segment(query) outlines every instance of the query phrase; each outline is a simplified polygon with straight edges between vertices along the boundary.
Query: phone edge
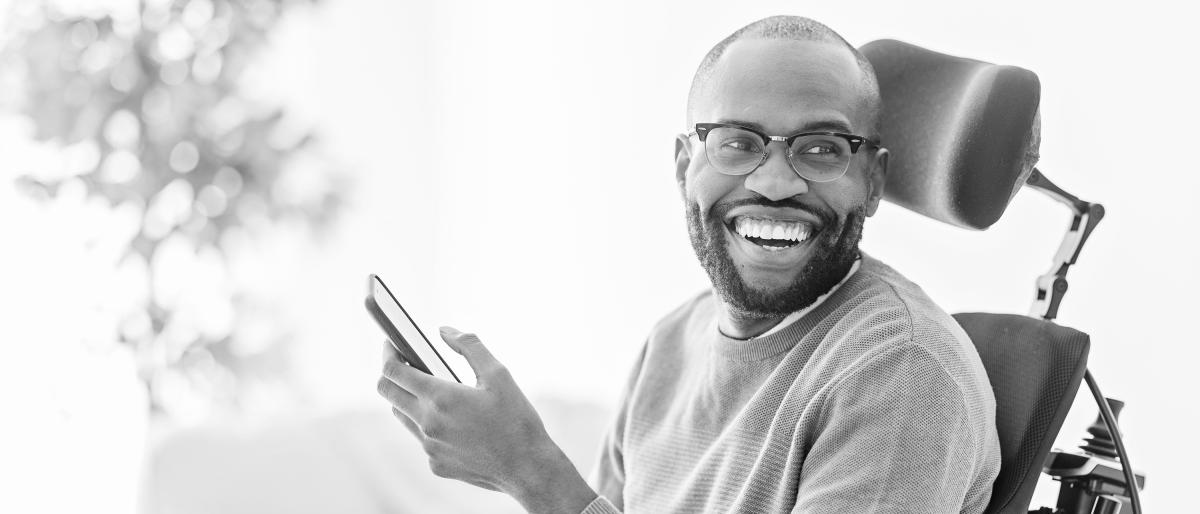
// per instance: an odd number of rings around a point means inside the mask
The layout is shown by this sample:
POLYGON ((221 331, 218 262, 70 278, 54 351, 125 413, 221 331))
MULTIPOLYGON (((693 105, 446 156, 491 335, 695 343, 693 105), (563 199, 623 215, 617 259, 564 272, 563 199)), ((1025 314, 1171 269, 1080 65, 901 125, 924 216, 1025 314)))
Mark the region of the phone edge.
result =
MULTIPOLYGON (((372 310, 372 314, 376 316, 386 316, 373 299, 372 290, 373 281, 378 281, 385 291, 408 320, 409 322, 421 337, 443 366, 457 383, 463 383, 457 374, 440 353, 429 340, 428 336, 424 334, 424 332, 390 290, 386 283, 378 275, 372 273, 368 276, 369 282, 367 300, 369 303, 368 310, 372 307, 377 310, 372 310)), ((428 364, 424 363, 423 360, 417 359, 424 367, 424 371, 428 374, 436 377, 429 368, 428 364)), ((376 318, 378 324, 385 325, 376 318)), ((402 340, 405 338, 396 334, 402 340)), ((385 332, 391 332, 385 328, 385 332)), ((411 344, 406 341, 405 344, 411 344)), ((412 353, 416 353, 414 349, 412 353)))

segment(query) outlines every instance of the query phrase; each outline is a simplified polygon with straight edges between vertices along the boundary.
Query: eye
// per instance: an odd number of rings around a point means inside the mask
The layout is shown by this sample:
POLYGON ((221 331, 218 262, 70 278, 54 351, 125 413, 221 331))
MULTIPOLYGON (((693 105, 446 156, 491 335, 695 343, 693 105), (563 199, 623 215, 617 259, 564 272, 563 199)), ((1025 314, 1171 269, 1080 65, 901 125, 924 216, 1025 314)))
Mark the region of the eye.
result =
POLYGON ((753 140, 746 138, 731 138, 722 141, 720 147, 721 151, 748 152, 759 152, 758 146, 753 140))
POLYGON ((800 153, 813 155, 828 154, 838 154, 838 149, 835 145, 829 144, 815 144, 805 149, 800 153))
POLYGON ((849 148, 847 143, 843 140, 822 135, 814 135, 800 138, 793 144, 793 157, 803 161, 816 163, 831 162, 840 162, 849 155, 849 148))

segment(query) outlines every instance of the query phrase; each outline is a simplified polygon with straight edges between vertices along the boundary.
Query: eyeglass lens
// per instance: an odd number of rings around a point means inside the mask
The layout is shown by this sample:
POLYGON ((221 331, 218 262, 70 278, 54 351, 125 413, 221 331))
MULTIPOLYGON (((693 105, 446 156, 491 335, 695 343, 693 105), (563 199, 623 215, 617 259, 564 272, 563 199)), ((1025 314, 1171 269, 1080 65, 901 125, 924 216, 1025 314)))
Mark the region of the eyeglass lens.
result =
MULTIPOLYGON (((796 138, 790 146, 791 164, 804 179, 820 182, 835 180, 846 171, 852 154, 849 142, 837 136, 819 135, 809 135, 796 138)), ((719 171, 727 174, 738 175, 750 173, 760 165, 766 153, 761 137, 753 132, 731 127, 716 127, 709 132, 705 140, 706 155, 719 171)))

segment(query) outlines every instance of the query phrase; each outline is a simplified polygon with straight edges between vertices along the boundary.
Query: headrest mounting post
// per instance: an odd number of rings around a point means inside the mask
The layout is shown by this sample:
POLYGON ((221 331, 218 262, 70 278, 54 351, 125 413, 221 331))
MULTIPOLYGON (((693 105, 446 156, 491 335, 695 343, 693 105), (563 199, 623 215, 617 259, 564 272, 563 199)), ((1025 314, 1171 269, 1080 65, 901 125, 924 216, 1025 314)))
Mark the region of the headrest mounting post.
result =
POLYGON ((1075 264, 1083 246, 1096 226, 1106 214, 1104 208, 1101 204, 1084 201, 1059 188, 1035 167, 1026 181, 1026 185, 1045 194, 1069 207, 1075 215, 1054 258, 1050 271, 1037 278, 1037 295, 1030 312, 1031 316, 1049 320, 1056 318, 1058 309, 1068 287, 1066 276, 1070 266, 1075 264))

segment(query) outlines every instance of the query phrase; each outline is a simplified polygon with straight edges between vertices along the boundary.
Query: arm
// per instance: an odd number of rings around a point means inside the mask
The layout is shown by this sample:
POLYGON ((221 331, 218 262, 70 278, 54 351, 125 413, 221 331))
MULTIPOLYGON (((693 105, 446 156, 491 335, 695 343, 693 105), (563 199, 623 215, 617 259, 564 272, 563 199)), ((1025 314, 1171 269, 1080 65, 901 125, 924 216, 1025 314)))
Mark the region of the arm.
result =
POLYGON ((436 476, 456 479, 481 487, 510 494, 530 513, 580 513, 597 497, 561 449, 549 437, 540 418, 503 365, 493 357, 476 336, 445 328, 441 331, 442 338, 469 362, 477 377, 475 388, 429 376, 401 362, 389 345, 385 345, 384 370, 378 384, 379 393, 391 403, 394 414, 422 444, 428 456, 431 469, 436 476))
POLYGON ((644 345, 625 384, 621 397, 619 409, 612 424, 604 438, 598 460, 589 477, 589 481, 599 495, 596 500, 583 514, 618 514, 624 503, 623 492, 625 479, 624 464, 624 435, 630 399, 641 372, 646 352, 646 346, 644 345))
POLYGON ((978 420, 973 419, 960 386, 926 349, 909 344, 883 352, 832 384, 815 438, 803 464, 794 513, 857 512, 920 513, 961 511, 966 494, 985 455, 979 442, 985 435, 978 420))

